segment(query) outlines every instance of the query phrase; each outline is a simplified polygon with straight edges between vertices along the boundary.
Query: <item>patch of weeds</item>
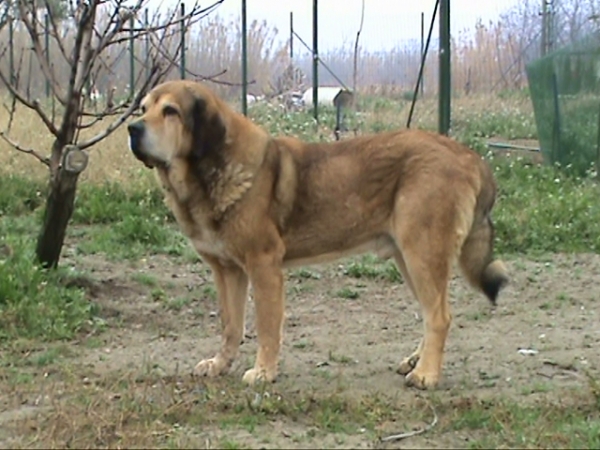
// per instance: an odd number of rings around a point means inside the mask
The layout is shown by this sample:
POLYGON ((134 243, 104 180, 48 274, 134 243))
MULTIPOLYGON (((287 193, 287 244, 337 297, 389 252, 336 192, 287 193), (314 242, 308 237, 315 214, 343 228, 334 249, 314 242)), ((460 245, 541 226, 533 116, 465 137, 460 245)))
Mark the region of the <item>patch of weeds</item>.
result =
POLYGON ((165 254, 175 256, 183 256, 187 243, 184 238, 173 225, 169 225, 164 219, 159 217, 127 216, 121 221, 108 226, 95 226, 94 233, 88 232, 88 238, 78 244, 78 250, 86 254, 95 254, 102 253, 111 259, 132 259, 151 254, 165 254))
POLYGON ((318 280, 321 279, 322 275, 318 272, 314 271, 304 268, 300 268, 300 269, 294 271, 290 274, 290 278, 303 279, 314 279, 318 280))
POLYGON ((73 356, 74 352, 71 347, 64 345, 56 345, 45 350, 41 352, 35 353, 26 359, 26 365, 32 365, 38 367, 44 367, 53 364, 63 357, 73 356))
POLYGON ((467 312, 464 317, 468 320, 473 321, 479 321, 487 319, 489 320, 491 317, 490 313, 484 310, 480 311, 475 311, 467 312))
POLYGON ((464 139, 472 138, 488 138, 498 136, 506 139, 533 138, 537 138, 537 132, 534 114, 524 113, 516 109, 512 110, 496 111, 491 111, 484 114, 472 115, 467 115, 463 117, 457 116, 453 121, 453 130, 455 134, 464 139))
POLYGON ((104 345, 104 341, 100 338, 92 336, 84 340, 84 344, 86 348, 92 349, 96 349, 100 348, 104 345))
POLYGON ((328 356, 328 360, 332 362, 345 365, 355 363, 355 360, 350 357, 333 353, 333 351, 329 351, 328 356))
POLYGON ((338 297, 348 299, 355 299, 359 298, 360 294, 359 292, 351 288, 346 287, 339 290, 335 293, 336 297, 338 297))
POLYGON ((597 377, 590 372, 591 371, 586 370, 585 373, 590 388, 590 392, 592 396, 599 411, 600 411, 600 382, 597 377))
POLYGON ((136 273, 131 276, 132 280, 146 286, 151 287, 155 287, 158 285, 158 281, 154 275, 148 274, 140 272, 136 273))
POLYGON ((314 345, 311 342, 305 339, 300 339, 292 344, 293 348, 300 349, 305 349, 310 348, 314 345))
POLYGON ((74 224, 108 224, 121 222, 127 217, 133 217, 146 218, 154 216, 159 216, 169 220, 173 220, 163 201, 163 195, 158 186, 151 186, 136 182, 126 185, 119 183, 113 182, 99 185, 88 183, 83 183, 79 186, 72 219, 74 224))
POLYGON ((496 230, 496 248, 499 253, 530 254, 589 252, 600 252, 600 208, 597 208, 597 199, 600 195, 600 185, 593 179, 574 176, 568 174, 554 167, 546 166, 534 166, 519 158, 509 161, 500 158, 491 161, 499 188, 498 200, 492 214, 496 230))
POLYGON ((401 275, 393 262, 389 261, 383 261, 371 254, 366 254, 361 256, 359 260, 354 260, 345 266, 344 274, 353 278, 362 279, 382 279, 391 282, 402 282, 402 278, 401 275))
POLYGON ((220 448, 226 450, 238 450, 245 449, 249 448, 235 441, 228 439, 224 439, 219 442, 218 448, 220 448))
POLYGON ((48 271, 35 264, 34 244, 31 240, 19 235, 7 234, 4 240, 13 250, 11 255, 0 261, 0 340, 14 339, 19 337, 38 338, 48 341, 60 339, 70 339, 84 330, 96 329, 99 324, 95 317, 99 311, 97 305, 87 300, 84 289, 75 286, 64 281, 76 275, 71 269, 64 267, 48 271))
POLYGON ((550 392, 553 388, 551 384, 542 382, 538 382, 531 385, 530 386, 526 386, 522 388, 521 393, 524 395, 528 395, 536 393, 541 393, 550 392))
MULTIPOLYGON (((514 401, 505 399, 474 400, 470 399, 460 399, 443 407, 443 413, 447 414, 445 428, 456 430, 480 431, 481 438, 470 441, 470 448, 496 448, 500 447, 519 448, 597 448, 600 444, 600 412, 597 404, 593 404, 580 393, 572 393, 570 404, 555 404, 541 401, 536 404, 520 404, 514 401)), ((548 389, 542 385, 535 387, 535 392, 544 392, 548 389)), ((526 393, 532 393, 531 389, 526 393)))
POLYGON ((540 303, 539 309, 545 311, 550 310, 554 307, 553 306, 550 302, 545 302, 541 304, 540 303))
POLYGON ((47 188, 47 184, 42 180, 31 179, 9 173, 3 173, 0 177, 0 217, 5 216, 17 216, 31 213, 44 204, 46 198, 47 188))
POLYGON ((173 299, 169 300, 166 301, 166 308, 169 310, 175 311, 177 312, 188 306, 192 303, 192 299, 190 297, 184 296, 180 296, 182 297, 177 297, 173 299))
POLYGON ((217 296, 216 288, 212 285, 207 285, 202 288, 202 295, 212 300, 216 300, 217 296))
POLYGON ((166 293, 163 289, 159 287, 156 287, 151 290, 150 295, 152 300, 155 301, 165 301, 167 297, 166 293))
POLYGON ((295 294, 301 294, 310 292, 314 291, 315 287, 311 284, 308 282, 299 282, 288 287, 288 293, 295 294))

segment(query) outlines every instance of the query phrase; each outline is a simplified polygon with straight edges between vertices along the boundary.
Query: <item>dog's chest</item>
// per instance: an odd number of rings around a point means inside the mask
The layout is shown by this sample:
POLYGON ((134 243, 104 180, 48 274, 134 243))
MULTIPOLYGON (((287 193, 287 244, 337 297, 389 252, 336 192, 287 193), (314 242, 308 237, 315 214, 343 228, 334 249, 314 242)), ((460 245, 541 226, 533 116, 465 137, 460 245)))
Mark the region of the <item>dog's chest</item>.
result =
POLYGON ((172 172, 169 177, 161 173, 166 204, 173 213, 183 234, 190 240, 197 252, 210 255, 225 261, 232 259, 226 246, 215 227, 215 223, 212 218, 212 206, 209 200, 202 195, 192 195, 192 193, 199 194, 199 190, 188 183, 183 175, 176 176, 177 172, 172 172))
POLYGON ((230 260, 226 245, 212 225, 211 221, 203 211, 202 208, 187 207, 180 204, 172 198, 166 198, 183 234, 190 240, 197 252, 210 255, 225 260, 230 260))

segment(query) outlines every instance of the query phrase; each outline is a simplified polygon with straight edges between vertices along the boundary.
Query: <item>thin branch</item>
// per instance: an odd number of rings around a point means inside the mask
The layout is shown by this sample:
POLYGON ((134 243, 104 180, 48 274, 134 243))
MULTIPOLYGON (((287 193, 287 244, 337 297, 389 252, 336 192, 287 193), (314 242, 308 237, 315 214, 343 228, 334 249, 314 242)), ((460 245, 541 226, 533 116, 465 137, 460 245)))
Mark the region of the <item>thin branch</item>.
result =
POLYGON ((11 139, 6 135, 4 131, 0 131, 0 138, 2 139, 17 151, 34 156, 34 157, 47 166, 49 166, 50 162, 48 158, 42 156, 33 149, 30 148, 28 149, 21 146, 16 142, 11 139))
MULTIPOLYGON (((187 21, 186 26, 187 27, 196 23, 210 14, 210 13, 225 0, 219 0, 212 5, 203 9, 198 10, 199 5, 195 5, 191 12, 188 13, 184 16, 177 18, 177 9, 173 10, 170 18, 163 24, 146 28, 133 28, 125 27, 120 30, 124 33, 132 32, 134 34, 112 39, 107 46, 127 42, 133 38, 134 40, 147 35, 152 35, 159 31, 164 31, 169 28, 187 21)), ((178 32, 174 32, 175 35, 178 32)))
POLYGON ((127 109, 114 121, 104 130, 95 136, 86 141, 79 143, 78 146, 81 150, 88 148, 99 142, 107 137, 111 134, 130 117, 138 106, 143 97, 146 95, 147 90, 155 85, 159 81, 163 74, 159 70, 159 66, 154 66, 150 76, 146 79, 144 84, 127 109))
MULTIPOLYGON (((227 72, 227 69, 223 69, 219 72, 215 74, 206 76, 198 73, 196 73, 185 67, 185 73, 199 80, 208 81, 218 84, 223 85, 237 87, 242 86, 242 83, 237 82, 233 82, 218 80, 216 78, 223 75, 227 72)), ((174 66, 178 64, 178 62, 175 58, 175 56, 170 55, 168 51, 162 48, 162 46, 155 46, 155 50, 157 51, 159 55, 165 59, 174 66)), ((248 85, 256 84, 256 80, 253 79, 248 81, 248 85)), ((176 51, 171 53, 177 54, 179 52, 180 46, 179 46, 176 51)))
MULTIPOLYGON (((45 77, 50 83, 53 92, 58 101, 62 104, 65 105, 65 100, 61 92, 59 84, 51 67, 44 55, 45 52, 39 38, 40 35, 37 31, 37 15, 35 9, 27 11, 24 6, 30 2, 18 1, 20 18, 26 29, 32 42, 34 51, 45 77), (30 12, 34 21, 30 21, 28 16, 30 12)), ((32 8, 33 4, 28 5, 32 8)))
POLYGON ((27 107, 35 111, 51 133, 55 136, 58 136, 58 131, 50 118, 46 114, 43 110, 37 99, 32 102, 28 100, 20 93, 16 87, 11 84, 4 74, 2 70, 0 70, 0 80, 5 84, 8 89, 10 94, 15 98, 22 104, 27 107))
POLYGON ((363 27, 364 20, 365 4, 365 0, 362 0, 361 18, 359 28, 357 32, 356 37, 354 48, 353 74, 353 91, 356 92, 357 82, 357 72, 359 42, 360 35, 362 31, 363 27))
POLYGON ((136 14, 141 8, 143 0, 138 0, 136 4, 130 9, 128 7, 122 15, 123 9, 119 3, 114 9, 112 14, 102 35, 99 42, 92 52, 91 59, 95 60, 98 55, 106 48, 110 45, 114 38, 116 36, 124 31, 124 26, 131 16, 136 14), (110 31, 110 27, 113 23, 114 25, 110 31))
MULTIPOLYGON (((130 104, 130 100, 127 99, 122 102, 118 104, 111 107, 107 107, 102 111, 95 113, 85 111, 81 113, 81 117, 88 117, 94 119, 93 123, 96 123, 106 117, 117 115, 119 113, 130 104)), ((93 125, 89 123, 81 126, 83 128, 88 128, 93 125)))
POLYGON ((433 414, 433 419, 431 423, 419 429, 408 432, 400 433, 387 436, 380 438, 380 442, 388 442, 402 440, 407 438, 416 436, 424 433, 432 429, 437 425, 438 421, 438 416, 434 407, 428 401, 428 405, 433 414))
MULTIPOLYGON (((46 1, 46 10, 49 17, 49 21, 51 25, 54 39, 58 46, 61 53, 67 62, 70 62, 64 45, 62 40, 59 35, 56 21, 52 11, 53 8, 49 7, 48 3, 46 1)), ((46 31, 50 33, 50 30, 46 31)))
MULTIPOLYGON (((9 120, 6 129, 6 133, 10 133, 14 119, 17 107, 17 100, 15 96, 11 96, 11 105, 10 109, 5 106, 9 113, 9 120)), ((23 56, 24 52, 21 52, 21 55, 20 55, 16 73, 12 75, 15 76, 13 80, 15 89, 18 90, 19 88, 21 74, 21 70, 23 61, 23 56)), ((0 60, 4 54, 4 53, 0 56, 0 60)))

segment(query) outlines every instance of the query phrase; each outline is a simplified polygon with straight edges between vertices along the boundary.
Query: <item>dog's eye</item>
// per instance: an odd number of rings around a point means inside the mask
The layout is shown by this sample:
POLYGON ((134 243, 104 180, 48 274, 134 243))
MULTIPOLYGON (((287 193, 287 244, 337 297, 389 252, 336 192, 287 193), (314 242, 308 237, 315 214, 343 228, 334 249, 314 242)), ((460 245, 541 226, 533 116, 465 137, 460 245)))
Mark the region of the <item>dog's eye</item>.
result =
POLYGON ((169 105, 165 105, 163 109, 163 114, 165 117, 169 116, 178 115, 178 110, 174 107, 169 105))

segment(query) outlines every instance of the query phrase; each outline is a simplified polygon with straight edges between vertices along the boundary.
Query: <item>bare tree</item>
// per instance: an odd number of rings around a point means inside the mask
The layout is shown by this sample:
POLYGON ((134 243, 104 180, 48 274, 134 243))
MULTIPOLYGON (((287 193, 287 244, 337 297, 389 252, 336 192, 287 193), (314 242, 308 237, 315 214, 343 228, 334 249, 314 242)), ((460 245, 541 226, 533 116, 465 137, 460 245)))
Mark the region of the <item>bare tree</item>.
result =
MULTIPOLYGON (((72 215, 78 178, 87 165, 88 151, 96 144, 111 134, 135 112, 142 97, 175 67, 182 40, 178 34, 182 25, 186 28, 214 10, 223 0, 218 1, 207 8, 196 5, 184 16, 179 15, 176 8, 162 18, 157 13, 148 25, 142 25, 137 17, 147 0, 79 0, 68 10, 66 18, 55 17, 57 0, 17 0, 12 3, 18 19, 30 38, 32 51, 49 85, 53 102, 45 102, 29 98, 20 82, 20 69, 10 75, 0 71, 0 79, 11 93, 11 103, 3 106, 11 112, 8 124, 0 133, 0 137, 18 151, 30 154, 49 168, 49 188, 43 224, 37 242, 36 255, 43 267, 57 267, 68 223, 72 215), (135 85, 136 93, 121 102, 115 102, 111 91, 107 99, 99 109, 96 97, 93 107, 90 103, 90 88, 100 70, 110 71, 120 47, 123 52, 127 43, 143 37, 150 43, 145 63, 137 75, 135 85), (34 110, 54 139, 48 155, 40 149, 25 148, 11 137, 11 127, 15 113, 22 107, 34 110), (48 60, 41 38, 44 30, 40 12, 49 15, 50 29, 46 31, 60 51, 54 63, 48 60), (97 134, 87 139, 81 138, 81 131, 106 123, 97 134), (61 79, 55 67, 68 66, 68 79, 61 79), (65 27, 59 23, 67 20, 73 32, 65 33, 65 27), (54 114, 53 104, 57 105, 58 114, 54 114)), ((0 48, 0 58, 6 57, 6 48, 0 48)))

